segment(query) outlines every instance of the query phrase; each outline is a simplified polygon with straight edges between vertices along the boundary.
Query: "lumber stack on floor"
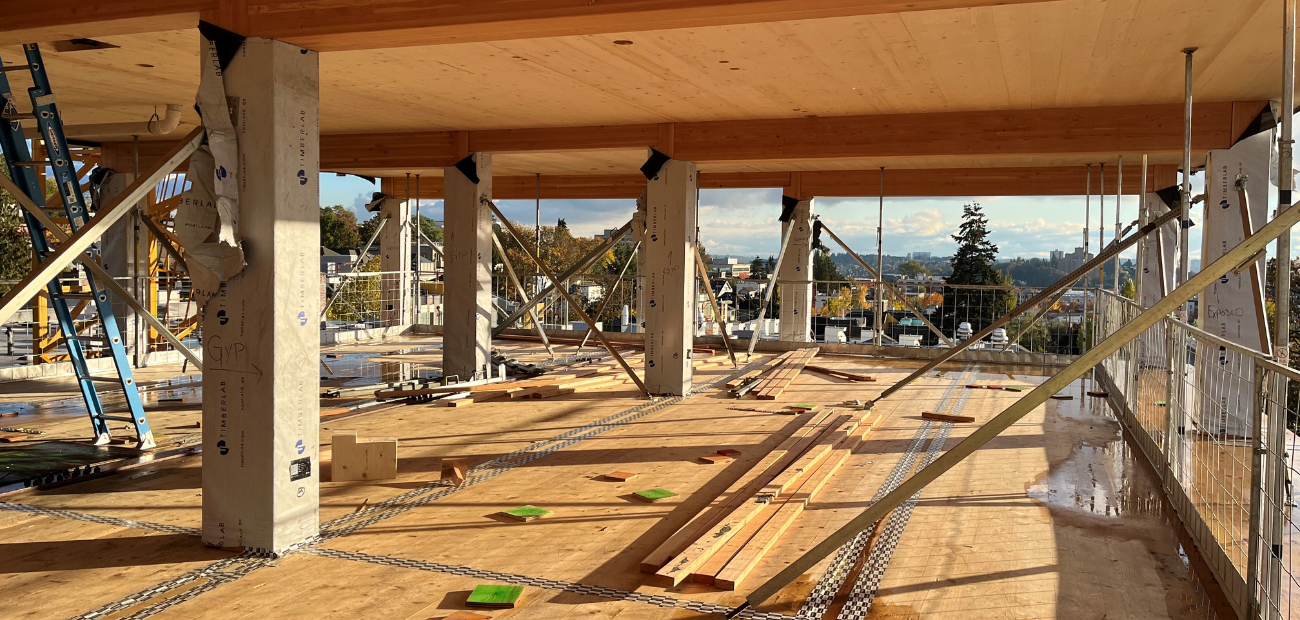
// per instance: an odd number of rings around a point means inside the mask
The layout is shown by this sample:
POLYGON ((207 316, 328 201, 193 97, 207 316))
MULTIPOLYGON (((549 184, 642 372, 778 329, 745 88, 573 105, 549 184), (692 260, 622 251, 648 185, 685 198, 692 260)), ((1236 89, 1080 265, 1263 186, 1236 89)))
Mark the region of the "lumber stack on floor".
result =
POLYGON ((789 384, 801 373, 805 366, 818 352, 817 347, 799 349, 793 352, 780 363, 771 374, 767 376, 754 392, 758 400, 775 400, 779 398, 789 384))
POLYGON ((798 430, 757 464, 704 511, 643 560, 640 570, 655 573, 648 582, 663 587, 674 586, 689 578, 693 581, 733 589, 749 574, 816 494, 832 477, 873 426, 877 418, 870 411, 858 411, 851 415, 837 415, 829 410, 810 415, 798 430))

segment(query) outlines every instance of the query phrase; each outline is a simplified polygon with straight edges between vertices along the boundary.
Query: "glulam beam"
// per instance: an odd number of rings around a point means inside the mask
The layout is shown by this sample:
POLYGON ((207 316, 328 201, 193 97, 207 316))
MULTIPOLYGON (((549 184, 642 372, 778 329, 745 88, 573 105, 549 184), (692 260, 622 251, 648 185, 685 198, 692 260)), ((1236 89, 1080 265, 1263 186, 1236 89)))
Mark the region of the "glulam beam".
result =
MULTIPOLYGON (((752 120, 453 132, 416 132, 328 135, 322 137, 322 169, 338 171, 429 168, 450 165, 459 160, 456 139, 459 134, 468 145, 467 151, 499 153, 590 151, 655 147, 685 161, 700 163, 799 162, 884 158, 925 161, 930 168, 936 158, 1025 158, 1076 155, 1112 156, 1119 153, 1181 154, 1183 125, 1181 104, 1148 105, 752 120)), ((1239 136, 1243 112, 1257 113, 1267 102, 1198 102, 1193 119, 1193 151, 1230 147, 1239 136)))
POLYGON ((325 2, 234 0, 171 0, 165 3, 142 0, 54 0, 38 3, 21 0, 0 0, 0 9, 6 17, 0 24, 0 44, 140 33, 193 27, 198 17, 244 35, 275 39, 321 52, 342 51, 614 33, 885 14, 1045 2, 1041 0, 604 0, 595 3, 567 0, 447 0, 434 4, 405 0, 336 0, 325 2))

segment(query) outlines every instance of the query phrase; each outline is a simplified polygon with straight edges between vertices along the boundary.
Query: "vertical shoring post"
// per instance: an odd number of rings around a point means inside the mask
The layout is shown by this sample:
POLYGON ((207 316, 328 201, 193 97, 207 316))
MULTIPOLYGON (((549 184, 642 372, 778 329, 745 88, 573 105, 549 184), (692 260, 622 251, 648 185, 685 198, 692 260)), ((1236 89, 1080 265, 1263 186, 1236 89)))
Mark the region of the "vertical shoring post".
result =
MULTIPOLYGON (((1088 318, 1089 285, 1090 273, 1084 273, 1082 290, 1084 294, 1081 310, 1081 320, 1079 328, 1082 344, 1080 348, 1081 352, 1086 351, 1090 340, 1088 336, 1089 325, 1088 318)), ((1089 258, 1089 225, 1091 214, 1090 204, 1091 194, 1091 162, 1087 166, 1087 175, 1085 187, 1085 216, 1083 230, 1083 261, 1087 262, 1089 258)))
MULTIPOLYGON (((1271 410, 1269 442, 1271 449, 1269 486, 1274 502, 1271 508, 1269 591, 1271 599, 1280 595, 1283 530, 1287 515, 1285 489, 1287 475, 1284 448, 1285 423, 1288 388, 1285 377, 1277 377, 1271 410)), ((1283 76, 1281 122, 1279 141, 1278 175, 1279 193, 1278 214, 1291 205, 1293 185, 1293 127, 1295 76, 1295 0, 1284 0, 1283 76)), ((1289 230, 1283 232, 1276 240, 1276 260, 1274 357, 1284 365, 1289 365, 1290 315, 1291 239, 1289 230)), ((1271 616, 1277 614, 1278 604, 1269 607, 1271 616)))
MULTIPOLYGON (((540 216, 540 173, 535 173, 535 240, 535 249, 537 256, 541 257, 541 239, 540 216)), ((533 293, 535 296, 540 289, 540 280, 534 276, 533 281, 533 293)))
MULTIPOLYGON (((1105 247, 1104 231, 1105 225, 1104 203, 1105 193, 1105 163, 1100 163, 1099 178, 1099 250, 1105 247)), ((1105 288, 1105 280, 1104 275, 1105 263, 1098 270, 1098 284, 1097 289, 1099 292, 1105 288)), ((1100 294, 1097 299, 1100 300, 1100 294)))
POLYGON ((415 178, 415 202, 414 215, 411 220, 412 226, 411 234, 412 238, 412 254, 408 259, 408 264, 412 272, 411 305, 411 324, 418 323, 419 318, 420 258, 420 204, 421 200, 420 191, 420 174, 416 173, 415 178))
POLYGON ((880 188, 877 236, 878 243, 877 280, 875 295, 877 310, 874 322, 876 327, 875 332, 875 346, 879 347, 883 345, 883 330, 885 323, 885 305, 883 293, 883 209, 884 187, 884 166, 880 166, 880 188))
MULTIPOLYGON (((1193 55, 1197 48, 1187 48, 1182 51, 1185 55, 1185 81, 1184 124, 1182 188, 1180 203, 1180 212, 1179 285, 1187 281, 1189 274, 1189 249, 1191 190, 1191 151, 1193 100, 1193 55)), ((1189 317, 1190 302, 1182 307, 1180 320, 1187 321, 1189 317)))
MULTIPOLYGON (((1122 228, 1121 212, 1123 192, 1123 156, 1119 155, 1118 160, 1115 203, 1115 238, 1118 239, 1122 228)), ((1120 283, 1119 272, 1121 263, 1119 255, 1114 258, 1113 281, 1113 289, 1117 296, 1120 292, 1120 283)))
POLYGON ((1258 584, 1260 564, 1261 530, 1264 456, 1268 453, 1263 448, 1263 439, 1262 428, 1264 408, 1268 403, 1265 381, 1266 374, 1263 366, 1255 363, 1252 401, 1251 444, 1251 458, 1248 551, 1245 576, 1247 585, 1246 616, 1249 620, 1257 620, 1259 616, 1259 591, 1258 584))
MULTIPOLYGON (((1102 310, 1103 292, 1105 288, 1105 280, 1104 276, 1105 262, 1098 266, 1098 281, 1094 297, 1094 316, 1093 335, 1094 340, 1100 340, 1104 333, 1105 314, 1102 310)), ((1105 163, 1101 162, 1099 173, 1099 254, 1105 247, 1104 233, 1105 219, 1104 209, 1105 187, 1105 163)))
MULTIPOLYGON (((386 277, 393 277, 392 275, 384 276, 381 265, 380 286, 380 291, 381 299, 379 309, 382 318, 383 306, 392 299, 385 300, 383 296, 392 294, 385 292, 394 288, 401 289, 398 287, 385 287, 383 280, 386 277)), ((405 194, 408 216, 412 197, 411 190, 411 173, 406 172, 406 183, 405 194)), ((399 293, 398 305, 400 305, 400 291, 399 293)), ((408 234, 405 230, 400 234, 408 234)), ((400 277, 398 282, 400 285, 400 277)))
MULTIPOLYGON (((1142 158, 1138 212, 1139 230, 1148 224, 1147 195, 1148 156, 1144 154, 1142 158)), ((1147 249, 1147 240, 1144 239, 1138 243, 1137 256, 1137 262, 1135 270, 1135 301, 1142 306, 1142 291, 1144 284, 1144 271, 1147 249)))
MULTIPOLYGON (((130 265, 133 297, 137 300, 141 299, 141 284, 139 274, 139 241, 140 217, 139 208, 132 209, 132 220, 133 224, 131 241, 128 245, 130 256, 130 265)), ((141 319, 137 317, 130 325, 132 346, 130 350, 134 352, 134 367, 139 368, 143 367, 148 352, 141 352, 139 323, 141 319)), ((133 139, 133 171, 132 180, 135 181, 139 175, 139 136, 135 135, 133 139)))

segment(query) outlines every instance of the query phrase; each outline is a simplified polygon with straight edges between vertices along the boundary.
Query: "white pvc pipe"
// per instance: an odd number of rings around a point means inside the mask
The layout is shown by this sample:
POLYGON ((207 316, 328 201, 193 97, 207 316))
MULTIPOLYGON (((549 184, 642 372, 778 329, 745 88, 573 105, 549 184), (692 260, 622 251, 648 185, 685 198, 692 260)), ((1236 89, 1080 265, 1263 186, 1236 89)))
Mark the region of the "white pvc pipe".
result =
POLYGON ((64 135, 70 138, 87 137, 121 137, 170 134, 179 126, 182 115, 182 106, 178 104, 165 104, 166 111, 160 119, 155 113, 149 121, 74 125, 64 126, 64 135))

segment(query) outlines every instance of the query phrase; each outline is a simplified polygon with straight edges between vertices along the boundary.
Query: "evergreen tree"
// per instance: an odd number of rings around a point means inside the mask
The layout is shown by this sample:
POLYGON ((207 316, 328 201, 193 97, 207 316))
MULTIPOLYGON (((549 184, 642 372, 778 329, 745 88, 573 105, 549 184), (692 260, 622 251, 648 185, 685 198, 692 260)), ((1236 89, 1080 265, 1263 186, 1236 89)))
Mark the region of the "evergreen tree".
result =
POLYGON ((847 279, 840 271, 830 255, 819 250, 813 254, 813 279, 819 281, 843 281, 847 279))
POLYGON ((750 278, 759 278, 766 277, 766 262, 759 257, 757 255, 750 264, 750 278))
POLYGON ((958 249, 949 262, 953 270, 952 275, 946 279, 949 284, 985 285, 1001 283, 1001 275, 994 267, 998 247, 988 240, 987 220, 979 203, 971 203, 963 206, 963 220, 958 232, 951 237, 958 243, 958 249))
POLYGON ((950 260, 952 275, 947 278, 940 314, 939 326, 945 333, 954 334, 960 322, 970 322, 973 330, 977 332, 1014 307, 1015 293, 1010 289, 1011 279, 994 267, 999 248, 989 240, 988 222, 978 203, 970 203, 963 206, 963 219, 958 232, 951 237, 959 244, 956 253, 950 260), (1005 289, 958 288, 950 285, 1007 286, 1005 289))

